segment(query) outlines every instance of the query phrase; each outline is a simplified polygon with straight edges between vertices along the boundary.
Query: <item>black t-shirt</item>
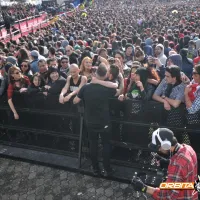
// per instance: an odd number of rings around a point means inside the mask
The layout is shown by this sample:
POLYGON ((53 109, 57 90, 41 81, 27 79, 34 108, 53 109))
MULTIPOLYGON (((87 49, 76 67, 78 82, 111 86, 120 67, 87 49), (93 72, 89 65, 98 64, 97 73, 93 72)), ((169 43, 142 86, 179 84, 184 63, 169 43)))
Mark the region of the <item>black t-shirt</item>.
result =
POLYGON ((116 89, 108 88, 101 85, 97 84, 90 83, 83 86, 80 90, 78 94, 78 97, 83 100, 85 109, 85 115, 87 124, 96 124, 104 126, 109 124, 110 119, 109 110, 109 99, 115 96, 116 92, 116 89))

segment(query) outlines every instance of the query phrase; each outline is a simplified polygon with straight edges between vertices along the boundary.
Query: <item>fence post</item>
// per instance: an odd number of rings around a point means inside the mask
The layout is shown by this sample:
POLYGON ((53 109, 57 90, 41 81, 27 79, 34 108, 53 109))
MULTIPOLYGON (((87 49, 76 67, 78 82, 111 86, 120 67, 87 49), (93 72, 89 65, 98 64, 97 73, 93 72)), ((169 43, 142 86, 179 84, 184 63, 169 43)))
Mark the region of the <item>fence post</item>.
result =
POLYGON ((82 145, 83 131, 83 119, 84 107, 80 105, 78 105, 78 110, 80 114, 80 131, 79 142, 79 146, 78 161, 78 169, 82 168, 81 167, 81 163, 82 151, 82 145))

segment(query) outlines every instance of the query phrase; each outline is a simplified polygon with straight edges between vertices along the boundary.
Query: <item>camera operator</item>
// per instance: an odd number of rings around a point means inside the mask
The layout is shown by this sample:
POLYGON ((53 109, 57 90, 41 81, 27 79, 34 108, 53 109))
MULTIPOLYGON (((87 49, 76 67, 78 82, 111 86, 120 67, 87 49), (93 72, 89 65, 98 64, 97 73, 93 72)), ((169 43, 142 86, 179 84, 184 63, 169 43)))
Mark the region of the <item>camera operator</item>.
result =
MULTIPOLYGON (((166 182, 195 182, 197 179, 197 157, 195 152, 191 146, 184 144, 179 144, 177 140, 172 131, 166 128, 160 128, 153 132, 152 137, 152 141, 149 145, 149 147, 152 151, 160 153, 169 156, 170 160, 168 167, 168 171, 167 178, 166 182)), ((150 194, 154 199, 159 200, 181 200, 185 199, 198 200, 197 193, 193 194, 193 190, 162 190, 158 188, 155 188, 145 185, 139 177, 133 177, 132 184, 135 190, 150 194)))

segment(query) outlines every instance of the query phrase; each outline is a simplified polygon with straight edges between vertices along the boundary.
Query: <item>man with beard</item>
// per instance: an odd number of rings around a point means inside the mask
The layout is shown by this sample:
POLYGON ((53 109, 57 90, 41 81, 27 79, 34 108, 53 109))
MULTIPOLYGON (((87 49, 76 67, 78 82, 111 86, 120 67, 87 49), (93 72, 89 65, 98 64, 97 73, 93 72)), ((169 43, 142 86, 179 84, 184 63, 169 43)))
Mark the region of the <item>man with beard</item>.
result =
MULTIPOLYGON (((167 156, 168 154, 170 161, 169 160, 167 179, 166 182, 192 182, 194 183, 197 179, 197 157, 195 152, 191 146, 184 144, 179 144, 177 140, 172 131, 166 128, 160 128, 153 132, 152 137, 152 141, 149 145, 149 147, 152 151, 163 154, 167 156)), ((197 194, 193 194, 193 190, 173 190, 175 189, 167 190, 162 190, 159 188, 155 188, 145 185, 139 177, 133 177, 132 184, 135 190, 150 194, 154 199, 158 200, 162 200, 173 199, 180 200, 187 199, 196 200, 198 199, 197 194)))

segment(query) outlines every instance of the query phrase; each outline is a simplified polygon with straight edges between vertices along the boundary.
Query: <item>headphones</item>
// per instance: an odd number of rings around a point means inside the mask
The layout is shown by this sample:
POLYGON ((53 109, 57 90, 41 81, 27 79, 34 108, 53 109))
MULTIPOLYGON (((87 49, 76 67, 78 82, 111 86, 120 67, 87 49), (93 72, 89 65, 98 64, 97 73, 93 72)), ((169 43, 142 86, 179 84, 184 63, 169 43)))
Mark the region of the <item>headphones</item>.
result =
POLYGON ((161 148, 164 150, 170 150, 171 146, 171 142, 170 141, 166 139, 163 141, 160 136, 159 134, 160 130, 159 128, 156 133, 156 135, 158 139, 161 144, 161 148))

